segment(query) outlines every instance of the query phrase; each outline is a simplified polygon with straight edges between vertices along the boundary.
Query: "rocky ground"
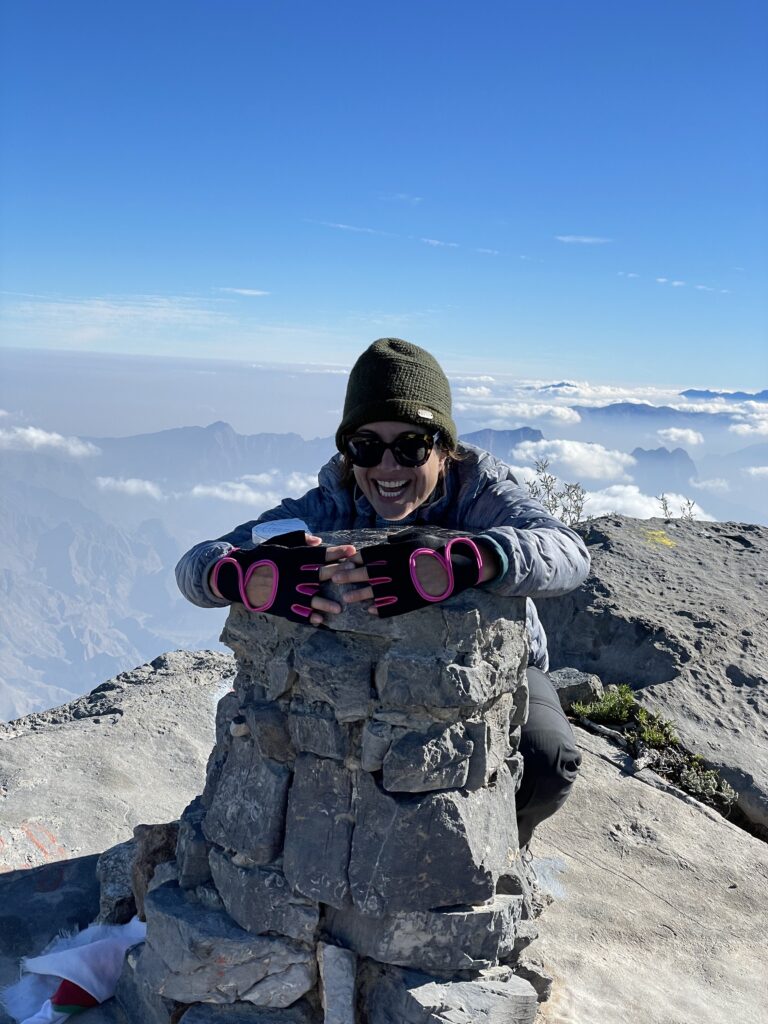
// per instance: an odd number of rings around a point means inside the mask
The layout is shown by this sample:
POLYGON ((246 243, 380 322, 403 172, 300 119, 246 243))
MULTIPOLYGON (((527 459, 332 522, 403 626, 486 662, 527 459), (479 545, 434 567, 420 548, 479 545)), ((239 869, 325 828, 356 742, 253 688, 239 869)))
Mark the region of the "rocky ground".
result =
POLYGON ((584 586, 564 597, 536 602, 550 643, 551 667, 571 666, 599 675, 603 683, 630 683, 640 702, 675 722, 684 744, 718 769, 739 794, 739 809, 768 837, 768 528, 749 524, 646 520, 611 515, 591 522, 587 540, 592 557, 592 571, 584 586))
POLYGON ((219 697, 229 687, 234 671, 234 660, 224 653, 176 651, 105 682, 89 694, 59 708, 0 725, 0 871, 30 867, 99 852, 131 836, 135 823, 173 820, 199 790, 214 737, 214 710, 219 697))

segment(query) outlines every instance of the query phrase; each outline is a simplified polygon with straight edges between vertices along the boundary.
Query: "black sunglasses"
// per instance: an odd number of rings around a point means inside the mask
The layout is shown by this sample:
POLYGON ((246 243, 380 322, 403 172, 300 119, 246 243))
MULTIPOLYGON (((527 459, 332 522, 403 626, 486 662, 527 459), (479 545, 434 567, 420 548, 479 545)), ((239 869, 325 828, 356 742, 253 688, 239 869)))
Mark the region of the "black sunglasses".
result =
POLYGON ((392 443, 386 443, 375 435, 355 435, 345 440, 345 453, 354 465, 363 468, 372 468, 380 463, 386 450, 390 450, 398 464, 404 467, 415 468, 424 465, 429 458, 438 435, 407 432, 400 434, 392 443))

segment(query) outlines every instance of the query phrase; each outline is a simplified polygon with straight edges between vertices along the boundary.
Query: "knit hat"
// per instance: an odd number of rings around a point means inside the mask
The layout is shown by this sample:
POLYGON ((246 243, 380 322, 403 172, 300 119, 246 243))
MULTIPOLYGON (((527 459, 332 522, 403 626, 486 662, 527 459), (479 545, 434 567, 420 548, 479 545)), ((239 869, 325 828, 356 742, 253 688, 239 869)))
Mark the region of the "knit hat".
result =
POLYGON ((457 444, 457 430, 451 415, 452 403, 448 380, 434 357, 418 346, 397 338, 383 338, 374 342, 360 356, 350 371, 342 420, 336 434, 337 449, 343 450, 344 438, 364 424, 379 421, 403 421, 439 431, 447 444, 452 448, 457 444))

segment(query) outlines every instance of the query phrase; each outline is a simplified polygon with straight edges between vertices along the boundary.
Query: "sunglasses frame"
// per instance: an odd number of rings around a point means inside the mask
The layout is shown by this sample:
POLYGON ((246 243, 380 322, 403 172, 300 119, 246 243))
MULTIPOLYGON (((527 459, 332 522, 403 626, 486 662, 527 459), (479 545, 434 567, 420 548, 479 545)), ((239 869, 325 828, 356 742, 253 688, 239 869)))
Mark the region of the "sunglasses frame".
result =
POLYGON ((372 468, 380 464, 386 450, 390 450, 397 464, 404 468, 418 468, 426 464, 430 457, 439 437, 439 430, 433 433, 413 431, 405 431, 400 434, 390 443, 385 442, 374 433, 368 434, 355 433, 345 438, 344 447, 345 454, 351 463, 359 468, 372 468), (396 450, 398 443, 403 438, 417 438, 428 442, 428 450, 425 458, 419 462, 402 462, 396 450), (381 445, 381 450, 377 460, 369 464, 364 464, 356 461, 350 450, 350 443, 355 437, 381 445))

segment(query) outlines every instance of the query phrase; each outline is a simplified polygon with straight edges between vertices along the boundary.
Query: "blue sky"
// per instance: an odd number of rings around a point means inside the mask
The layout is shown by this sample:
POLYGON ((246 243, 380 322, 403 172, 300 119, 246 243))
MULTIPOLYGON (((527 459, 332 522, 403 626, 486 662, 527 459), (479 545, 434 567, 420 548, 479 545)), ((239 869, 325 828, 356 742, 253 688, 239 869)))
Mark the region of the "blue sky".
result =
POLYGON ((429 347, 451 370, 494 370, 536 378, 760 388, 768 382, 767 217, 768 8, 762 3, 676 0, 629 5, 608 2, 391 2, 387 5, 247 0, 110 3, 75 0, 7 0, 3 17, 3 345, 347 365, 372 338, 393 333, 429 347))

